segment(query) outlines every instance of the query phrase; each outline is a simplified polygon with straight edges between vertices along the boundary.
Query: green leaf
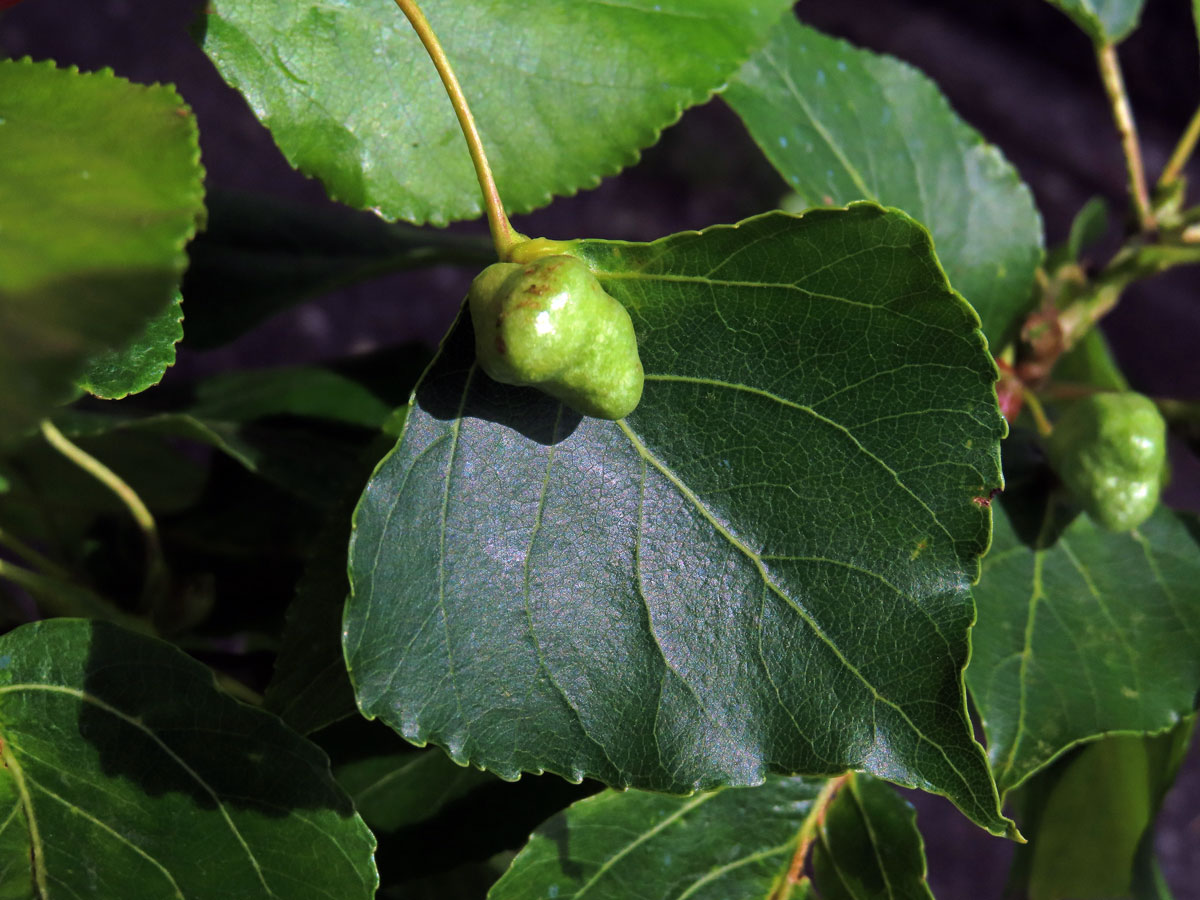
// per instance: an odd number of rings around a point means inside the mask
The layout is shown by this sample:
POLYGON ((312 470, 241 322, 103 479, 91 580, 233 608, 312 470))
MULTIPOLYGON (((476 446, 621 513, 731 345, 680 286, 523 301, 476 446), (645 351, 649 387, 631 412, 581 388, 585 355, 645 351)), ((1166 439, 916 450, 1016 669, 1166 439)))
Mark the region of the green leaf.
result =
POLYGON ((208 199, 208 225, 189 247, 190 264, 182 288, 188 303, 187 347, 205 349, 225 344, 280 311, 343 286, 386 273, 442 264, 458 264, 481 268, 497 259, 490 239, 385 222, 376 215, 335 206, 317 209, 310 204, 283 201, 268 195, 241 195, 215 191, 208 199))
POLYGON ((1079 211, 1073 219, 1066 244, 1067 259, 1072 262, 1079 261, 1083 251, 1103 239, 1108 227, 1109 208, 1103 197, 1097 196, 1091 198, 1079 211))
POLYGON ((439 749, 421 751, 366 758, 339 767, 336 772, 337 781, 351 796, 360 815, 376 831, 389 832, 433 818, 443 807, 480 786, 496 782, 495 776, 477 769, 456 764, 439 749))
POLYGON ((197 387, 195 404, 188 413, 196 418, 232 422, 245 422, 273 416, 297 416, 336 421, 372 429, 380 429, 392 411, 391 407, 355 381, 326 369, 298 366, 224 373, 206 380, 197 387))
POLYGON ((823 900, 871 900, 875 898, 933 900, 926 881, 926 867, 923 842, 917 827, 915 810, 887 784, 863 775, 851 775, 830 805, 813 850, 813 880, 823 900))
POLYGON ((269 715, 242 705, 216 690, 211 671, 167 644, 100 623, 62 618, 24 626, 0 638, 0 737, 4 767, 0 772, 0 821, 11 823, 0 834, 0 848, 8 852, 0 864, 19 876, 25 895, 38 897, 203 898, 370 898, 375 889, 374 839, 330 776, 326 756, 269 715))
POLYGON ((877 55, 826 36, 789 18, 776 27, 768 44, 743 67, 724 95, 785 181, 808 206, 838 205, 864 198, 903 209, 931 229, 939 258, 952 284, 977 310, 990 344, 999 350, 1012 337, 1031 302, 1033 275, 1042 255, 1042 227, 1030 191, 998 150, 957 117, 936 85, 919 71, 894 58, 877 55))
POLYGON ((973 609, 968 590, 988 538, 989 516, 978 500, 999 485, 998 440, 1005 430, 994 395, 995 370, 970 308, 948 289, 923 228, 900 212, 860 203, 847 210, 817 210, 800 217, 779 213, 643 244, 592 241, 575 244, 608 292, 630 309, 647 375, 641 406, 619 423, 582 418, 534 389, 498 386, 475 368, 472 330, 462 317, 416 392, 402 439, 369 482, 356 514, 344 644, 360 707, 416 743, 437 742, 453 756, 514 779, 524 769, 676 793, 761 782, 768 772, 830 774, 861 767, 888 779, 946 794, 986 828, 1005 831, 981 751, 969 735, 961 679, 973 609))
POLYGON ((1125 38, 1137 27, 1144 0, 1046 0, 1071 18, 1097 45, 1116 44, 1125 38))
MULTIPOLYGON (((706 100, 759 45, 790 0, 535 0, 504 10, 485 0, 429 0, 421 5, 445 48, 472 109, 507 209, 520 213, 543 205, 556 195, 572 194, 631 164, 686 107, 706 100)), ((322 179, 331 197, 360 208, 372 208, 385 217, 439 224, 478 215, 482 198, 454 112, 430 60, 408 23, 391 2, 352 0, 335 4, 281 0, 217 0, 204 15, 204 49, 227 81, 242 92, 294 167, 322 179)))
POLYGON ((1060 358, 1054 369, 1055 381, 1092 386, 1103 390, 1128 391, 1130 387, 1111 352, 1107 339, 1099 328, 1091 328, 1074 347, 1060 358))
POLYGON ((135 85, 106 71, 84 74, 47 63, 0 60, 0 439, 8 439, 28 428, 57 403, 69 399, 87 357, 127 345, 170 300, 186 262, 183 249, 202 213, 203 190, 196 127, 190 111, 171 87, 135 85))
POLYGON ((726 900, 730 898, 774 896, 773 889, 786 876, 800 831, 812 814, 822 781, 798 778, 771 778, 762 787, 700 794, 690 798, 675 798, 638 791, 607 791, 576 803, 539 827, 488 896, 489 900, 570 900, 586 896, 592 900, 628 900, 632 895, 645 900, 726 900))
POLYGON ((90 358, 78 383, 81 388, 102 399, 120 399, 130 394, 141 392, 159 383, 167 370, 176 360, 175 346, 183 337, 182 296, 176 291, 173 298, 160 313, 148 321, 144 329, 131 344, 122 349, 105 351, 90 358))
POLYGON ((1089 745, 1065 762, 1061 772, 1050 770, 1043 778, 1053 781, 1048 788, 1031 783, 1046 795, 1031 812, 1030 843, 1017 851, 1027 857, 1028 869, 1021 872, 1025 892, 1032 900, 1057 900, 1061 898, 1121 897, 1154 895, 1156 875, 1152 853, 1154 820, 1178 767, 1179 751, 1187 746, 1192 724, 1188 721, 1167 734, 1153 737, 1120 736, 1105 738, 1089 745))
POLYGON ((1013 788, 1073 745, 1112 732, 1154 732, 1169 728, 1191 712, 1200 681, 1200 559, 1195 518, 1161 509, 1134 532, 1114 534, 1100 529, 1082 514, 1063 529, 1051 506, 1043 517, 1014 516, 1004 505, 995 504, 995 534, 975 596, 978 609, 968 681, 985 726, 993 769, 1002 792, 1013 788))

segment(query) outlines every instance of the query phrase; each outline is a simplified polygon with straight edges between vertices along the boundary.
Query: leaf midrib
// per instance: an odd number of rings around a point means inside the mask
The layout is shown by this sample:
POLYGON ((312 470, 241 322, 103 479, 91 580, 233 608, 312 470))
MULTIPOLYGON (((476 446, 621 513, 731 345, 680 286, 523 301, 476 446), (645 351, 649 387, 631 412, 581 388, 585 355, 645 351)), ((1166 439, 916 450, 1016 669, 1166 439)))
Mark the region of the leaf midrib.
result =
MULTIPOLYGON (((973 788, 942 745, 932 740, 921 731, 898 704, 883 695, 848 658, 805 609, 796 602, 773 581, 760 556, 735 535, 711 513, 696 494, 646 447, 622 419, 616 422, 636 452, 673 485, 683 498, 689 502, 729 544, 743 554, 757 569, 764 584, 799 615, 819 639, 831 650, 842 665, 863 684, 877 701, 894 710, 918 738, 934 747, 976 803, 980 802, 973 788)), ((980 804, 985 810, 987 805, 980 804)))

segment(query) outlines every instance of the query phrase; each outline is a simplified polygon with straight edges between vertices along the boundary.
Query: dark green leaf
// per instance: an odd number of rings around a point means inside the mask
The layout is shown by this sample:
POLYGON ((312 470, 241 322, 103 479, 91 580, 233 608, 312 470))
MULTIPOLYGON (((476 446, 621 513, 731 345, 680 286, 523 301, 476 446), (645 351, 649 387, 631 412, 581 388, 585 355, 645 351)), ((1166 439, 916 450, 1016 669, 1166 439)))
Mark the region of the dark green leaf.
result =
POLYGON ((134 85, 107 71, 84 74, 45 63, 0 60, 0 440, 13 437, 72 394, 74 381, 91 355, 127 345, 170 300, 187 260, 182 250, 204 208, 196 128, 191 113, 171 87, 134 85))
POLYGON ((323 506, 337 502, 344 487, 343 478, 355 468, 360 450, 358 444, 326 436, 304 425, 264 425, 203 419, 188 413, 162 413, 141 417, 68 410, 58 415, 54 422, 71 438, 95 436, 128 431, 185 439, 208 445, 224 453, 255 474, 304 499, 323 506))
POLYGON ((1200 683, 1200 559, 1194 518, 1160 509, 1134 532, 1116 534, 1101 530, 1082 514, 1063 529, 1052 504, 1043 517, 1014 516, 1003 504, 995 504, 995 534, 975 595, 978 609, 968 681, 989 738, 989 755, 1002 792, 1013 788, 1072 745, 1112 732, 1154 732, 1169 728, 1191 712, 1200 683))
POLYGON ((367 824, 377 831, 390 832, 432 818, 445 806, 479 786, 496 782, 495 776, 477 769, 456 764, 439 749, 426 750, 364 759, 339 767, 336 772, 337 781, 351 796, 357 810, 367 824))
POLYGON ((851 775, 827 811, 818 842, 813 847, 813 881, 823 900, 902 900, 933 900, 926 881, 926 867, 923 842, 917 827, 915 810, 887 784, 863 775, 851 775))
MULTIPOLYGON (((421 5, 443 44, 473 110, 504 201, 511 211, 526 211, 588 186, 632 163, 685 108, 705 100, 761 42, 789 0, 535 0, 503 9, 483 0, 429 0, 421 5)), ((438 223, 476 216, 481 210, 480 190, 455 116, 434 68, 412 29, 392 3, 352 0, 334 5, 288 0, 218 0, 206 10, 204 49, 227 80, 242 92, 294 166, 323 180, 331 196, 358 208, 373 208, 385 217, 438 223)))
POLYGON ((534 390, 498 386, 475 368, 472 329, 461 319, 417 391, 402 439, 370 481, 356 514, 345 646, 361 709, 417 743, 433 742, 508 779, 535 770, 676 793, 761 782, 768 772, 828 774, 859 766, 885 778, 946 794, 986 828, 1005 830, 981 751, 969 735, 961 679, 973 609, 968 590, 988 538, 989 515, 979 503, 999 484, 998 440, 1005 430, 993 393, 996 373, 971 310, 949 290, 923 229, 903 213, 862 205, 795 216, 779 213, 646 244, 579 242, 576 248, 634 319, 647 376, 641 407, 619 423, 583 418, 534 390))
POLYGON ((786 875, 801 830, 812 813, 822 782, 814 779, 772 778, 759 788, 726 790, 680 799, 637 791, 622 793, 608 791, 576 803, 541 826, 488 895, 489 900, 572 900, 586 896, 594 900, 627 900, 635 895, 643 900, 727 900, 745 897, 767 897, 786 875))
POLYGON ((189 247, 190 264, 182 288, 188 303, 187 347, 205 349, 231 341, 277 312, 340 287, 385 273, 447 263, 482 267, 496 260, 491 240, 385 222, 376 215, 340 207, 321 209, 264 195, 243 196, 217 192, 208 198, 208 226, 189 247))
POLYGON ((355 381, 325 369, 309 367, 288 367, 275 369, 231 372, 211 377, 198 386, 195 405, 189 410, 190 415, 202 419, 232 422, 245 422, 272 416, 300 416, 341 422, 378 430, 391 414, 391 407, 355 381))
POLYGON ((246 707, 215 690, 211 672, 167 644, 100 623, 60 619, 23 626, 0 639, 0 736, 4 766, 0 771, 0 822, 11 822, 0 834, 0 849, 9 853, 0 863, 24 886, 24 897, 181 898, 370 898, 375 890, 374 839, 330 776, 326 756, 266 713, 246 707))
POLYGON ((1072 19, 1097 45, 1117 43, 1129 35, 1137 26, 1144 0, 1047 0, 1072 19))
POLYGON ((931 229, 939 258, 952 284, 977 310, 990 344, 998 351, 1013 335, 1031 301, 1032 275, 1041 258, 1042 229, 1030 192, 998 150, 958 118, 934 83, 919 71, 898 60, 861 50, 788 19, 776 28, 768 45, 745 65, 724 96, 743 120, 769 160, 807 206, 840 205, 856 199, 868 199, 903 209, 931 229))
POLYGON ((93 395, 106 399, 120 399, 130 394, 140 392, 159 383, 167 370, 175 361, 175 346, 183 337, 181 295, 177 292, 161 313, 150 319, 141 333, 127 347, 102 352, 89 359, 85 370, 78 380, 79 386, 93 395))

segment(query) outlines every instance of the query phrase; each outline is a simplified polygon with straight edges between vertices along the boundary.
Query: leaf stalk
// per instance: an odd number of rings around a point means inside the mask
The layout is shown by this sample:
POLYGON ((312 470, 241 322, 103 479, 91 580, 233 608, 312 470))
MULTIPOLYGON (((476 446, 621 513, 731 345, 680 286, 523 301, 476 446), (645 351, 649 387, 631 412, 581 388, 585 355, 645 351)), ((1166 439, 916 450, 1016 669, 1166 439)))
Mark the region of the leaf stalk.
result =
POLYGON ((142 533, 145 553, 145 574, 142 593, 144 609, 153 609, 166 594, 169 581, 168 570, 162 551, 156 524, 152 514, 138 495, 123 479, 97 459, 72 442, 50 420, 42 420, 41 427, 42 434, 52 446, 72 462, 102 483, 117 496, 128 509, 142 533))
POLYGON ((483 197, 494 245, 500 260, 508 260, 510 249, 522 240, 513 228, 507 217, 471 110, 451 65, 435 33, 415 0, 394 0, 413 28, 436 68, 456 115, 466 141, 483 197))
POLYGON ((1188 163, 1200 139, 1200 107, 1198 107, 1173 152, 1158 182, 1160 188, 1166 188, 1172 185, 1180 178, 1182 171, 1188 163))

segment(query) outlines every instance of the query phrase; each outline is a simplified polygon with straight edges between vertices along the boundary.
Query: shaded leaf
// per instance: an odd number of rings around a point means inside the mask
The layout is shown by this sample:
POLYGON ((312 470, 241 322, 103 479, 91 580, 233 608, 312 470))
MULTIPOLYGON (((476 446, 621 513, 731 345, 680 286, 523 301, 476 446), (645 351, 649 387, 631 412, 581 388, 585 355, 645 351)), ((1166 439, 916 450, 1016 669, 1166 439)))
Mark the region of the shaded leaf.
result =
POLYGON ((67 400, 88 356, 127 345, 170 300, 187 260, 182 250, 202 213, 203 188, 196 129, 191 113, 171 87, 135 85, 107 71, 84 74, 47 63, 0 60, 0 403, 0 439, 8 439, 28 428, 55 404, 67 400))
POLYGON ((197 387, 196 402, 188 413, 196 418, 233 422, 243 422, 275 416, 301 416, 340 422, 372 429, 380 429, 393 410, 369 390, 351 379, 322 368, 297 366, 223 373, 206 380, 197 387))
POLYGON ((1005 158, 955 114, 936 85, 918 70, 894 58, 874 54, 822 34, 789 18, 774 29, 770 42, 743 67, 724 95, 786 182, 808 206, 838 205, 864 198, 902 209, 931 229, 938 256, 952 284, 977 310, 990 344, 998 351, 1011 338, 1032 301, 1033 273, 1042 255, 1042 227, 1031 193, 1005 158))
POLYGON ((637 791, 608 791, 578 802, 537 829, 507 871, 488 894, 489 900, 540 900, 547 897, 569 900, 586 895, 593 900, 626 900, 633 895, 648 900, 726 900, 743 897, 768 897, 787 874, 800 830, 814 811, 814 802, 823 784, 820 779, 772 778, 759 788, 726 790, 680 799, 637 791))
POLYGON ((871 900, 875 898, 933 900, 926 881, 926 866, 923 842, 917 827, 915 809, 887 784, 863 775, 851 775, 830 805, 813 850, 813 881, 823 900, 871 900))
POLYGON ((978 501, 998 485, 998 440, 1005 427, 994 400, 995 370, 970 309, 948 289, 923 229, 902 213, 863 204, 799 217, 778 213, 646 244, 579 242, 576 248, 634 319, 648 382, 640 407, 623 422, 584 419, 532 389, 501 387, 476 370, 470 323, 460 319, 417 391, 401 441, 369 482, 356 514, 344 643, 360 707, 416 743, 437 742, 453 756, 514 779, 523 769, 672 792, 761 783, 767 772, 829 774, 856 767, 948 795, 980 824, 1004 831, 981 752, 970 736, 960 680, 973 613, 968 589, 988 537, 989 517, 978 501))
MULTIPOLYGON (((429 0, 422 5, 457 74, 474 113, 503 199, 510 211, 529 211, 557 195, 572 194, 631 163, 687 107, 707 99, 761 42, 778 15, 791 5, 785 0, 534 0, 504 13, 486 0, 429 0)), ((355 207, 374 209, 386 218, 437 223, 477 216, 482 209, 480 192, 459 126, 438 76, 411 27, 392 3, 355 0, 334 5, 288 0, 216 0, 204 15, 204 49, 228 82, 241 91, 294 166, 321 179, 332 197, 355 207)))
POLYGON ((190 264, 182 286, 188 305, 187 347, 207 349, 230 341, 276 313, 340 287, 389 272, 443 264, 460 264, 481 268, 497 259, 490 239, 385 222, 376 215, 340 207, 319 208, 266 195, 244 195, 216 192, 209 196, 207 227, 189 247, 190 264))
POLYGON ((1200 561, 1195 518, 1161 508, 1133 533, 1104 532, 1080 514, 1064 528, 1052 504, 1042 516, 1015 516, 1004 504, 995 504, 994 540, 974 595, 979 609, 968 681, 988 735, 989 756, 1001 791, 1010 790, 1073 745, 1111 732, 1154 732, 1169 728, 1191 712, 1200 683, 1200 561))
POLYGON ((1144 0, 1046 0, 1066 14, 1098 45, 1115 44, 1127 37, 1137 26, 1144 0))
MULTIPOLYGON (((326 756, 267 714, 244 706, 217 691, 210 671, 167 644, 100 623, 60 619, 26 625, 0 638, 0 733, 4 766, 0 771, 0 798, 17 806, 17 828, 32 838, 32 852, 20 857, 24 886, 38 897, 205 898, 370 898, 375 890, 374 840, 329 774, 326 756)), ((0 832, 0 849, 21 850, 20 843, 0 832)), ((14 807, 5 806, 0 821, 6 821, 14 807)))
POLYGON ((389 832, 424 821, 438 814, 444 806, 465 795, 475 788, 496 781, 495 776, 477 769, 456 764, 439 749, 427 750, 362 759, 339 767, 335 774, 340 785, 351 795, 356 809, 367 824, 377 831, 389 832))
POLYGON ((89 359, 85 370, 78 381, 79 386, 93 395, 105 399, 120 399, 130 394, 140 392, 159 383, 167 370, 175 361, 175 346, 183 337, 181 295, 177 292, 162 312, 150 319, 141 333, 127 347, 102 352, 89 359))

